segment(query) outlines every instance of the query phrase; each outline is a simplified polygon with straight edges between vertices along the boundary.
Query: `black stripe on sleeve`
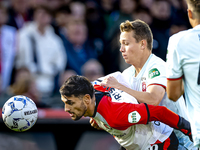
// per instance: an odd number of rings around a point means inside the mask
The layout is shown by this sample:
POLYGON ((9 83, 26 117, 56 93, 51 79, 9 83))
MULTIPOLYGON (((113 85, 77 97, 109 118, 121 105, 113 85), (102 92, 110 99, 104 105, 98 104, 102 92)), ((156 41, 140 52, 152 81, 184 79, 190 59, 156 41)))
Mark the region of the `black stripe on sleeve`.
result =
POLYGON ((147 123, 145 124, 148 124, 150 116, 150 114, 148 106, 145 102, 144 105, 146 106, 147 114, 147 123))

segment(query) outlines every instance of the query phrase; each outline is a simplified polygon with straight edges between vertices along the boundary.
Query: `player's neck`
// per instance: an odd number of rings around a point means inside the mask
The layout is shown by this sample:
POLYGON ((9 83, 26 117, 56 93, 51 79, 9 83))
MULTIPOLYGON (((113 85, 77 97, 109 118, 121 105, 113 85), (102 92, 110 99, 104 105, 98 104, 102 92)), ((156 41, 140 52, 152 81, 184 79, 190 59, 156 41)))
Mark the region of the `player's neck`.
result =
POLYGON ((151 52, 149 52, 141 58, 139 63, 136 65, 134 65, 136 71, 135 72, 135 77, 139 74, 143 67, 146 62, 151 54, 151 52))
POLYGON ((198 25, 200 25, 200 21, 195 20, 197 21, 193 22, 193 24, 191 24, 193 28, 197 26, 198 25))
POLYGON ((87 111, 84 116, 87 117, 88 116, 89 117, 93 117, 95 112, 95 110, 96 104, 94 99, 91 104, 90 102, 90 105, 88 105, 87 111))

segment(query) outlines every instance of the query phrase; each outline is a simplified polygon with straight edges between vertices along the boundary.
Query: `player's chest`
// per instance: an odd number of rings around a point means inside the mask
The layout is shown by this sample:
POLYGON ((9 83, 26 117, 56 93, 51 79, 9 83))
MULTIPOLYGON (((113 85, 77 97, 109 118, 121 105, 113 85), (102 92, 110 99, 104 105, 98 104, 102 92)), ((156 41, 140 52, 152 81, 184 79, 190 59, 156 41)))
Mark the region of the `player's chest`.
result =
POLYGON ((128 134, 132 134, 131 129, 132 131, 132 127, 130 127, 124 130, 119 130, 114 128, 110 126, 104 118, 98 113, 97 113, 94 119, 95 119, 95 120, 100 128, 101 128, 112 135, 117 138, 124 138, 128 136, 130 135, 128 134))
POLYGON ((148 76, 145 74, 139 76, 137 77, 133 77, 135 76, 130 77, 129 82, 130 80, 131 89, 138 91, 146 92, 148 83, 148 76))

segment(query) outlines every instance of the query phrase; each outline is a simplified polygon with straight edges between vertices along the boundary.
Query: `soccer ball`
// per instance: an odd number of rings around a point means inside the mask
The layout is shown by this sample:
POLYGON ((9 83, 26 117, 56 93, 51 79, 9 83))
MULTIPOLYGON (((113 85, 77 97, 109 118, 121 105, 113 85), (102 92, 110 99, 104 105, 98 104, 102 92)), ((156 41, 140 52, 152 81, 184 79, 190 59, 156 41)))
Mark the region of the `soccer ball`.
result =
POLYGON ((37 120, 38 112, 37 108, 34 102, 29 98, 25 96, 19 95, 15 96, 14 96, 7 100, 2 109, 2 117, 4 122, 6 126, 12 130, 19 132, 21 132, 25 131, 29 129, 34 125, 37 120))

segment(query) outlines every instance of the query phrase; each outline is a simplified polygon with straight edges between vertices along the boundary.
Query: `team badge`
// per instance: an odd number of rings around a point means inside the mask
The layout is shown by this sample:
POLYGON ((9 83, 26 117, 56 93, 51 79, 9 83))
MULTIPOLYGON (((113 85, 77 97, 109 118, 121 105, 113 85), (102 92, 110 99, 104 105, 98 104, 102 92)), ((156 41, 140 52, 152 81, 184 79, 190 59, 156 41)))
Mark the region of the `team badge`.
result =
POLYGON ((151 80, 153 78, 161 75, 160 74, 160 73, 157 68, 154 68, 150 70, 148 76, 151 80))
POLYGON ((146 77, 141 77, 142 89, 143 92, 146 92, 146 77))
POLYGON ((136 111, 132 111, 134 112, 129 113, 128 118, 129 123, 138 123, 141 118, 140 114, 136 111))
POLYGON ((146 92, 146 82, 142 82, 142 91, 145 92, 146 92))

